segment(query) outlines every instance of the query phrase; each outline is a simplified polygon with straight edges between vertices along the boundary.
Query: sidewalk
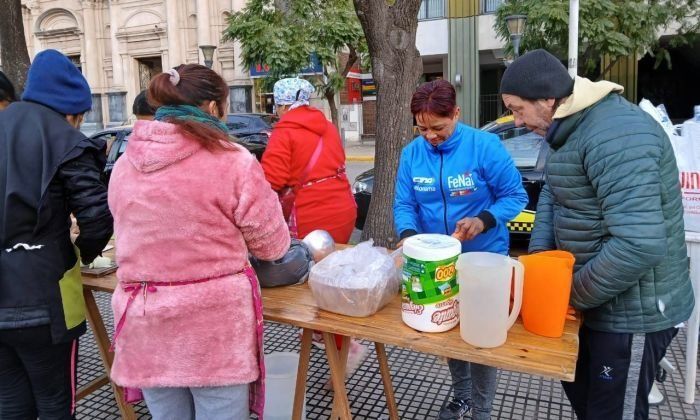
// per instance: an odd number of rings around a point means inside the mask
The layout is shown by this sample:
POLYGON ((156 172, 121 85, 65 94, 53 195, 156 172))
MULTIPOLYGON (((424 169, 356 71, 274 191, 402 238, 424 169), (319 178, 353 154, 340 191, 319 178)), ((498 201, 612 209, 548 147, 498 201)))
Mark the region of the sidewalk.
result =
POLYGON ((347 141, 345 147, 346 161, 351 162, 373 162, 375 153, 375 141, 366 141, 362 142, 358 141, 347 141))
MULTIPOLYGON (((401 419, 412 420, 435 419, 441 406, 449 400, 452 391, 449 372, 445 363, 437 358, 399 347, 387 346, 387 354, 392 373, 392 379, 401 419)), ((576 420, 559 382, 525 374, 501 370, 492 415, 493 420, 576 420)), ((351 410, 356 420, 373 419, 387 419, 383 390, 375 356, 372 351, 368 358, 347 381, 351 410)), ((696 406, 682 403, 685 360, 685 329, 682 329, 671 345, 667 354, 668 360, 678 369, 659 387, 667 398, 661 405, 650 408, 650 420, 689 420, 698 419, 696 406)), ((328 375, 324 352, 313 347, 306 394, 306 419, 329 419, 332 407, 332 392, 324 388, 328 375)), ((96 392, 77 403, 77 420, 119 420, 120 416, 109 385, 105 385, 96 392)), ((88 333, 79 342, 78 386, 82 386, 104 372, 92 334, 88 328, 88 333)), ((299 330, 286 325, 265 322, 265 352, 288 351, 299 352, 299 330)), ((113 331, 110 295, 105 293, 97 293, 96 298, 109 332, 113 331)), ((143 402, 136 407, 138 420, 146 420, 151 418, 143 402)))

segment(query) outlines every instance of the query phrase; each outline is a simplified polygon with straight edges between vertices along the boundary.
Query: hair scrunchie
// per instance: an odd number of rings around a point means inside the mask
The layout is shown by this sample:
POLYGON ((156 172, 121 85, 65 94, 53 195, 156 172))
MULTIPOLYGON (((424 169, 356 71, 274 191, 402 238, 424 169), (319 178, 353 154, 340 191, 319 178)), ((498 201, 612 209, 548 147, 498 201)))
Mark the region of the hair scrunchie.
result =
POLYGON ((173 67, 166 72, 165 73, 170 75, 169 79, 171 83, 175 86, 177 86, 180 81, 180 76, 178 72, 173 67))

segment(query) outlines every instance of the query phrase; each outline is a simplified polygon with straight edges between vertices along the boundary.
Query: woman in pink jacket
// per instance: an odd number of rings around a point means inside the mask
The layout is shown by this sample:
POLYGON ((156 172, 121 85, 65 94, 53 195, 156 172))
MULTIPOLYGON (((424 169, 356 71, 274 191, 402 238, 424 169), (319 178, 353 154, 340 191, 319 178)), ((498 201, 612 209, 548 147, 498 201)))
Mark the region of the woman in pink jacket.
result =
POLYGON ((180 66, 153 78, 148 91, 149 102, 159 107, 153 121, 136 121, 125 156, 115 164, 109 187, 109 205, 114 216, 119 285, 112 300, 116 328, 114 340, 116 351, 111 377, 120 386, 141 388, 153 419, 249 419, 249 411, 262 411, 264 367, 262 360, 262 309, 257 280, 248 265, 248 252, 262 260, 277 260, 287 252, 290 239, 276 194, 272 191, 256 159, 243 148, 229 142, 226 127, 220 120, 226 116, 228 87, 220 76, 205 66, 190 64, 180 66))

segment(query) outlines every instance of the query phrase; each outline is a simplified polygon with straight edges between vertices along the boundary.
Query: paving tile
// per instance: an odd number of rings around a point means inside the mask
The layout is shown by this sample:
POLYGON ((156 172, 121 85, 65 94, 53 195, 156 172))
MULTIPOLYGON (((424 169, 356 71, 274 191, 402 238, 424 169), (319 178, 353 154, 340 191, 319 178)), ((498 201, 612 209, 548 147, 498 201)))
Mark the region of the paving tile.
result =
MULTIPOLYGON (((406 349, 386 346, 400 418, 421 420, 435 418, 441 406, 450 400, 452 390, 449 371, 444 361, 436 357, 414 352, 406 349)), ((574 415, 559 382, 516 372, 500 371, 496 396, 493 407, 492 418, 506 420, 527 419, 575 420, 574 415)), ((356 419, 388 419, 388 414, 375 355, 372 351, 367 359, 347 382, 351 411, 356 419)), ((659 406, 650 408, 650 419, 696 420, 698 407, 683 403, 683 396, 685 357, 685 331, 681 330, 669 349, 667 356, 677 369, 660 387, 667 399, 659 406)), ((328 375, 324 352, 313 346, 308 376, 306 398, 307 420, 326 419, 330 416, 332 404, 332 393, 324 388, 328 375)), ((109 386, 105 386, 78 403, 77 416, 78 420, 118 420, 120 416, 109 386)), ((84 384, 102 374, 102 365, 92 333, 88 332, 80 341, 79 354, 79 386, 84 384)), ((275 323, 266 323, 265 342, 266 352, 285 351, 299 351, 299 329, 275 323)), ((112 331, 110 295, 98 292, 97 301, 106 323, 108 331, 112 331)), ((135 407, 140 419, 151 419, 144 404, 135 407)))

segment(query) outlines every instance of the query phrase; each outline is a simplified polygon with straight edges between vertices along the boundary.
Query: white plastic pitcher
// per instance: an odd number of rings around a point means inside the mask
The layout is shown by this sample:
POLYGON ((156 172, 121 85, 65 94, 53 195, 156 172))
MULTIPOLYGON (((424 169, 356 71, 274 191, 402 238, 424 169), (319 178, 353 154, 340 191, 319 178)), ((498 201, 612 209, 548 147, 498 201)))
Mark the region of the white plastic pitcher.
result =
POLYGON ((457 273, 459 286, 460 328, 460 335, 465 342, 477 347, 490 348, 497 347, 505 343, 508 331, 515 321, 521 309, 524 272, 523 264, 507 256, 488 252, 468 252, 460 255, 457 262, 457 273), (509 310, 511 290, 511 278, 514 282, 514 304, 510 315, 509 310))
MULTIPOLYGON (((266 420, 287 420, 292 418, 294 397, 299 359, 299 354, 292 352, 275 352, 265 355, 266 381, 265 404, 264 416, 266 420)), ((306 409, 304 401, 304 408, 302 412, 302 419, 305 419, 305 413, 306 409)))

